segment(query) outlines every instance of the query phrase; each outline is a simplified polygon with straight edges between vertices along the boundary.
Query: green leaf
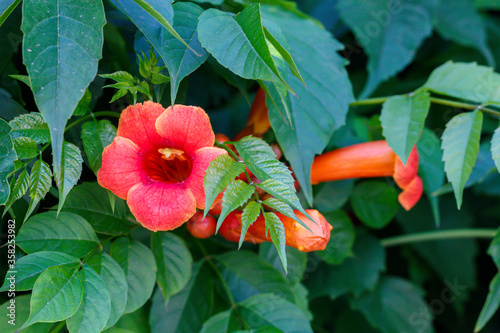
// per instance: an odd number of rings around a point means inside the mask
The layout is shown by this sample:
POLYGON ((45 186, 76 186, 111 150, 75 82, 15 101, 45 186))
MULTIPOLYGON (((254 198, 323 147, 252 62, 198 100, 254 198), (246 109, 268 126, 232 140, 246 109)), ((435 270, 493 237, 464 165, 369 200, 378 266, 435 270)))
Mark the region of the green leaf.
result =
POLYGON ((497 232, 490 245, 487 251, 487 252, 492 258, 494 262, 498 269, 500 269, 500 231, 497 231, 497 232))
MULTIPOLYGON (((52 251, 43 251, 27 255, 18 259, 14 265, 15 268, 10 269, 16 271, 15 278, 15 287, 16 291, 23 291, 32 289, 39 275, 50 267, 57 266, 64 266, 68 268, 75 268, 80 263, 79 259, 65 253, 52 251)), ((9 289, 10 281, 5 279, 4 283, 0 289, 0 291, 5 291, 9 289)), ((13 274, 8 271, 6 278, 13 274)))
POLYGON ((217 232, 218 230, 229 213, 241 206, 245 204, 255 191, 254 186, 246 183, 241 180, 237 180, 230 183, 227 187, 224 193, 222 200, 222 210, 217 222, 217 232))
POLYGON ((18 159, 22 160, 23 159, 30 159, 39 155, 39 151, 36 143, 33 139, 24 137, 19 137, 13 139, 14 148, 16 152, 18 159))
POLYGON ((440 227, 439 201, 439 197, 431 195, 432 193, 439 189, 444 183, 445 178, 444 165, 442 161, 442 153, 440 149, 440 140, 431 130, 424 128, 422 135, 417 145, 419 153, 419 174, 423 182, 424 190, 431 205, 436 226, 440 227))
POLYGON ((155 283, 155 279, 157 268, 153 253, 144 245, 138 241, 134 240, 130 240, 124 237, 121 237, 114 241, 111 247, 111 256, 121 267, 125 274, 128 286, 127 301, 126 307, 124 313, 129 313, 136 310, 146 303, 151 296, 155 283))
POLYGON ((288 217, 293 219, 302 224, 303 223, 295 214, 291 207, 287 204, 273 197, 270 197, 262 202, 262 203, 270 208, 275 210, 288 217))
MULTIPOLYGON (((31 294, 25 294, 8 300, 4 303, 0 305, 0 316, 5 319, 0 322, 0 331, 3 333, 15 333, 19 331, 23 323, 28 319, 30 310, 30 304, 31 294), (15 307, 15 315, 11 314, 11 309, 15 307)), ((48 333, 53 325, 52 323, 36 323, 23 330, 22 333, 48 333)))
POLYGON ((245 171, 245 165, 234 161, 229 155, 220 155, 211 162, 205 173, 204 182, 206 201, 204 213, 205 217, 218 194, 222 192, 230 183, 236 177, 245 171))
POLYGON ((392 220, 399 209, 399 205, 397 199, 397 192, 385 182, 381 181, 371 180, 362 182, 355 186, 354 190, 351 196, 351 204, 355 214, 363 223, 372 228, 380 229, 384 227, 392 220))
POLYGON ((16 244, 27 253, 32 253, 42 251, 56 251, 65 253, 69 253, 75 257, 80 258, 89 253, 100 243, 94 231, 88 222, 83 218, 77 215, 66 212, 62 212, 57 216, 56 212, 46 212, 34 216, 22 225, 16 238, 16 244))
POLYGON ((82 269, 79 273, 80 279, 84 285, 84 295, 81 303, 76 313, 72 317, 68 318, 66 322, 69 332, 100 333, 104 328, 110 315, 111 306, 110 293, 105 283, 98 273, 88 265, 84 264, 82 269))
POLYGON ((96 173, 100 169, 102 161, 102 155, 104 148, 111 144, 116 135, 116 129, 113 124, 107 120, 102 120, 98 121, 91 121, 87 122, 82 125, 81 136, 84 150, 89 160, 92 170, 96 173))
POLYGON ((274 245, 268 242, 265 242, 259 245, 259 255, 262 257, 284 276, 287 281, 293 285, 296 285, 302 278, 306 270, 307 262, 307 254, 298 250, 298 249, 291 247, 286 247, 286 257, 288 272, 285 272, 281 259, 277 250, 274 245))
POLYGON ((383 105, 380 118, 382 124, 383 134, 392 150, 398 155, 405 165, 413 148, 418 141, 420 137, 424 127, 425 120, 429 111, 430 105, 430 97, 428 91, 422 91, 404 96, 395 96, 389 97, 383 105))
POLYGON ((82 173, 82 165, 83 161, 80 150, 78 147, 70 143, 64 142, 63 149, 60 173, 57 172, 57 168, 54 169, 55 180, 59 190, 59 201, 57 210, 59 213, 64 204, 66 197, 70 191, 76 184, 82 173))
POLYGON ((294 187, 294 180, 290 173, 292 173, 283 163, 276 159, 276 155, 270 146, 266 142, 259 138, 251 136, 247 136, 236 142, 234 145, 245 164, 259 180, 264 181, 268 179, 274 179, 292 188, 294 187))
POLYGON ((242 223, 240 238, 238 248, 241 248, 246 234, 248 229, 256 220, 260 214, 261 209, 262 205, 258 202, 250 201, 243 210, 241 217, 241 225, 242 223))
POLYGON ((226 282, 233 297, 236 302, 242 301, 254 295, 261 293, 275 293, 288 300, 293 301, 293 295, 291 291, 291 287, 280 272, 275 269, 261 257, 251 252, 245 251, 234 251, 219 255, 214 257, 223 277, 226 282))
POLYGON ((31 200, 26 214, 24 220, 26 221, 33 211, 40 200, 43 199, 50 189, 52 182, 52 173, 50 168, 48 164, 43 161, 44 160, 38 159, 34 164, 30 174, 30 188, 29 186, 31 200))
POLYGON ((390 0, 378 1, 363 0, 359 1, 340 0, 337 4, 337 8, 341 17, 354 33, 358 41, 363 47, 368 56, 368 64, 367 68, 369 76, 360 98, 365 98, 375 91, 380 83, 394 76, 411 63, 417 51, 424 41, 432 32, 432 25, 431 8, 426 8, 426 3, 422 0, 394 4, 390 0))
POLYGON ((337 210, 341 208, 348 200, 351 194, 354 187, 354 179, 346 179, 344 180, 333 181, 321 183, 315 186, 314 203, 314 208, 318 209, 321 212, 332 212, 337 210))
POLYGON ((191 332, 199 332, 203 323, 211 314, 214 301, 214 281, 211 272, 206 263, 203 261, 200 263, 194 264, 192 268, 192 275, 186 286, 170 298, 166 303, 160 290, 156 291, 153 297, 149 321, 152 333, 191 332))
POLYGON ((0 118, 0 184, 0 205, 3 205, 8 200, 10 193, 10 187, 9 183, 7 179, 10 174, 15 171, 15 167, 14 162, 17 158, 16 154, 11 137, 9 134, 12 130, 7 122, 0 118))
POLYGON ((171 296, 180 291, 188 282, 191 276, 191 271, 193 260, 190 252, 183 240, 179 237, 170 232, 156 232, 151 235, 151 248, 155 258, 158 269, 156 273, 156 280, 163 294, 165 302, 168 302, 171 296))
POLYGON ((489 290, 485 303, 480 313, 475 326, 474 332, 478 332, 484 328, 484 327, 497 311, 500 306, 500 273, 497 273, 490 283, 489 290))
MULTIPOLYGON (((31 88, 31 84, 30 79, 28 75, 24 75, 12 74, 8 76, 18 81, 23 83, 29 87, 31 88)), ((50 133, 48 132, 47 134, 49 137, 50 139, 50 133)), ((47 129, 48 130, 48 126, 47 129)))
POLYGON ((179 85, 183 78, 191 73, 204 63, 209 54, 202 48, 198 38, 197 26, 199 16, 203 13, 203 9, 196 4, 190 3, 178 2, 173 5, 174 16, 173 27, 178 33, 177 37, 170 33, 163 34, 161 37, 161 49, 159 52, 167 67, 170 75, 171 85, 171 98, 172 104, 174 104, 179 85))
POLYGON ((494 72, 492 67, 480 66, 475 63, 454 63, 450 61, 437 68, 432 72, 424 86, 425 88, 429 89, 433 92, 478 103, 493 102, 500 103, 500 96, 497 91, 500 80, 500 74, 494 72))
POLYGON ((82 300, 84 293, 84 289, 77 270, 68 268, 63 266, 55 266, 49 268, 39 276, 35 283, 33 290, 30 308, 30 318, 23 324, 22 328, 26 327, 37 322, 55 322, 67 319, 76 313, 82 300))
POLYGON ((424 292, 409 282, 401 278, 388 276, 382 278, 375 290, 364 295, 357 299, 351 299, 350 303, 353 308, 361 311, 372 325, 384 332, 433 332, 431 310, 423 297, 424 292))
POLYGON ((125 201, 121 199, 116 199, 114 209, 111 205, 108 198, 108 192, 96 183, 84 183, 75 187, 68 196, 61 211, 68 211, 86 218, 96 232, 111 235, 120 235, 128 232, 133 224, 127 220, 127 216, 128 210, 125 201))
POLYGON ((385 271, 385 251, 378 239, 365 232, 361 232, 356 235, 356 241, 353 248, 354 256, 345 259, 339 266, 332 266, 320 263, 316 271, 312 272, 305 281, 306 286, 310 292, 310 299, 323 295, 327 295, 333 299, 349 292, 358 298, 366 290, 373 290, 379 280, 380 272, 385 271))
POLYGON ((433 19, 436 30, 442 37, 461 45, 474 48, 482 53, 490 66, 495 67, 495 60, 488 44, 486 26, 483 19, 474 7, 473 2, 466 0, 439 0, 433 14, 433 19))
POLYGON ((74 112, 73 111, 73 116, 82 116, 84 115, 90 110, 89 107, 92 97, 91 93, 87 88, 82 98, 80 100, 74 112))
POLYGON ((324 251, 318 251, 317 254, 323 260, 332 265, 339 265, 347 258, 354 256, 352 249, 355 238, 355 232, 354 227, 348 215, 341 210, 339 210, 323 215, 333 228, 332 228, 330 235, 330 241, 328 242, 324 251))
POLYGON ((266 212, 262 215, 264 215, 266 231, 266 236, 269 232, 270 237, 278 252, 285 271, 286 273, 287 271, 286 243, 285 230, 283 224, 275 213, 266 212))
POLYGON ((12 138, 24 137, 33 139, 37 143, 43 144, 49 142, 50 142, 50 134, 49 130, 48 125, 43 119, 40 113, 33 112, 28 114, 23 114, 13 119, 9 123, 12 128, 11 134, 12 138))
POLYGON ((100 276, 106 285, 108 290, 109 289, 111 305, 109 318, 105 326, 105 329, 113 326, 120 318, 124 312, 127 302, 128 287, 126 277, 119 264, 111 257, 107 253, 103 253, 102 256, 100 271, 100 276))
POLYGON ((42 115, 49 126, 52 144, 54 170, 56 174, 62 173, 64 130, 67 121, 71 116, 87 87, 96 75, 98 62, 101 57, 103 41, 103 34, 102 29, 105 23, 104 9, 101 0, 56 0, 48 2, 40 0, 23 1, 23 12, 22 29, 24 33, 23 44, 23 61, 30 77, 31 85, 36 103, 42 115))
POLYGON ((130 87, 131 86, 134 86, 136 83, 136 79, 129 73, 125 71, 116 71, 116 72, 109 74, 99 74, 99 76, 105 78, 113 80, 117 82, 121 82, 128 83, 130 87))
POLYGON ((270 122, 286 158, 290 163, 308 201, 312 205, 312 188, 310 184, 310 174, 311 166, 314 156, 321 153, 328 143, 334 131, 344 124, 349 104, 353 99, 351 85, 344 67, 346 61, 338 55, 337 51, 342 49, 343 45, 333 38, 331 34, 325 30, 314 21, 273 6, 262 5, 262 15, 266 22, 270 21, 280 28, 283 35, 290 47, 290 52, 304 80, 306 85, 289 73, 289 84, 296 93, 298 98, 289 94, 285 96, 272 86, 267 86, 270 93, 267 99, 270 122), (290 119, 283 118, 289 111, 290 119))
POLYGON ((4 215, 13 204, 13 203, 22 197, 27 191, 29 187, 29 177, 26 167, 17 178, 14 183, 14 177, 13 177, 11 185, 10 195, 8 199, 5 204, 4 215))
POLYGON ((495 130, 495 131, 491 140, 491 151, 492 157, 495 163, 495 165, 499 171, 500 173, 500 127, 495 130))
POLYGON ((479 151, 479 145, 483 116, 481 112, 476 110, 472 112, 464 113, 454 116, 447 124, 442 136, 443 159, 445 166, 445 170, 448 180, 452 183, 458 208, 460 208, 462 203, 462 193, 466 183, 471 173, 479 151))
POLYGON ((0 5, 0 27, 14 10, 21 1, 22 0, 4 0, 0 5))
POLYGON ((216 58, 219 63, 241 77, 248 79, 279 82, 291 90, 291 89, 278 69, 277 60, 273 57, 267 41, 262 23, 261 10, 260 4, 252 4, 235 16, 228 13, 214 9, 207 10, 199 17, 198 32, 198 36, 202 45, 210 54, 216 58))

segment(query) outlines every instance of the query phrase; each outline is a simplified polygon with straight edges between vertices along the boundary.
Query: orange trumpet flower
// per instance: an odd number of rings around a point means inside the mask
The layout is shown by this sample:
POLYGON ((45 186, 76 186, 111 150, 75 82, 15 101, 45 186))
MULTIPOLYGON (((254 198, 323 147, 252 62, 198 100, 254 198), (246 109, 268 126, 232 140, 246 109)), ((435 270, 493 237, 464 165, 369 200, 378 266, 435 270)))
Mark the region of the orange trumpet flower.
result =
POLYGON ((321 182, 353 178, 377 177, 392 176, 397 184, 404 191, 398 195, 398 201, 406 210, 410 210, 419 200, 423 191, 423 184, 421 178, 417 175, 419 159, 417 148, 414 147, 408 159, 406 167, 385 141, 374 141, 353 145, 335 150, 316 157, 313 162, 311 170, 311 183, 316 184, 321 182))
POLYGON ((261 137, 269 130, 271 126, 268 114, 268 109, 266 105, 266 94, 262 88, 259 88, 257 92, 251 108, 248 120, 245 128, 236 135, 234 139, 236 141, 248 135, 252 135, 256 136, 261 137))

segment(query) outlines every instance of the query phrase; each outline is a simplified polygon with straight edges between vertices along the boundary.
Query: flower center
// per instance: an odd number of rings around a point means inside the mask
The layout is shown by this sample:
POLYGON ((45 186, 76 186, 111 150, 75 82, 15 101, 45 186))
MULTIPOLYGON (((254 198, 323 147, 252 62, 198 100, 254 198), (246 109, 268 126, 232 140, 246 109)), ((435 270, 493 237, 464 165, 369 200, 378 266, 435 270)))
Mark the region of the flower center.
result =
POLYGON ((143 167, 147 174, 147 178, 151 181, 157 182, 180 183, 186 180, 190 176, 192 169, 192 162, 189 156, 183 151, 179 149, 166 147, 168 148, 161 148, 156 151, 153 150, 145 154, 143 161, 143 167))

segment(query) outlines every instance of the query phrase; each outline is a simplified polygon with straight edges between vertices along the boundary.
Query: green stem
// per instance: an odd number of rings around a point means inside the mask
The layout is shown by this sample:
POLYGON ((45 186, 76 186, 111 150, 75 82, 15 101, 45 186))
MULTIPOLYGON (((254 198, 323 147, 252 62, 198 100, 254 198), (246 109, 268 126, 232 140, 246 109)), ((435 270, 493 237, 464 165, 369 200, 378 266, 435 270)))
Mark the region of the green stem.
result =
POLYGON ((100 111, 102 112, 97 112, 90 114, 75 121, 70 124, 65 128, 65 132, 67 131, 78 124, 82 122, 90 119, 94 117, 103 117, 108 116, 113 117, 120 118, 120 113, 115 112, 111 111, 100 111))
POLYGON ((395 246, 418 242, 428 241, 435 240, 445 240, 461 238, 485 238, 490 239, 494 237, 497 233, 497 229, 454 229, 450 230, 441 230, 417 233, 386 238, 381 240, 381 244, 385 247, 395 246))

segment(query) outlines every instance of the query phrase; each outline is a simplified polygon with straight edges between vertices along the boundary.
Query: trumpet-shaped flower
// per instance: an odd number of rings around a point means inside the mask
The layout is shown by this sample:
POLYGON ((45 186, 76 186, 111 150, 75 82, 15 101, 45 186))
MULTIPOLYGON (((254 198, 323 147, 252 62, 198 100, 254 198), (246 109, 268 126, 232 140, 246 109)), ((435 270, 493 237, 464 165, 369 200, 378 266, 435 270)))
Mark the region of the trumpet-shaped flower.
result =
POLYGON ((256 136, 261 137, 269 130, 271 126, 268 114, 268 109, 266 105, 266 94, 262 88, 259 88, 256 94, 255 98, 251 107, 249 117, 245 128, 238 133, 233 140, 238 140, 248 135, 252 135, 256 136))
POLYGON ((207 114, 200 107, 177 105, 164 109, 159 103, 148 102, 127 107, 121 114, 116 138, 103 152, 101 168, 97 175, 99 184, 110 190, 122 199, 126 199, 132 213, 143 226, 153 231, 162 231, 176 229, 194 215, 197 207, 204 210, 205 200, 203 181, 205 172, 210 162, 218 156, 227 152, 214 146, 214 134, 207 114))
POLYGON ((403 191, 399 194, 398 200, 405 210, 410 210, 419 200, 423 191, 423 186, 421 178, 417 175, 418 169, 419 158, 417 149, 414 147, 409 157, 405 166, 399 158, 388 145, 386 141, 375 141, 350 146, 335 150, 316 157, 313 162, 311 170, 311 183, 314 184, 321 182, 352 178, 377 177, 392 176, 397 184, 403 191))

